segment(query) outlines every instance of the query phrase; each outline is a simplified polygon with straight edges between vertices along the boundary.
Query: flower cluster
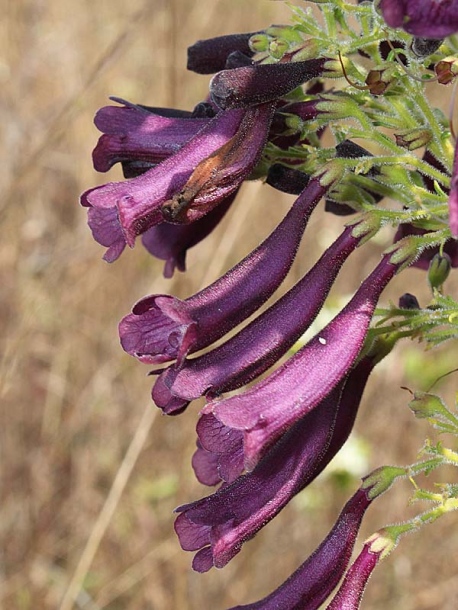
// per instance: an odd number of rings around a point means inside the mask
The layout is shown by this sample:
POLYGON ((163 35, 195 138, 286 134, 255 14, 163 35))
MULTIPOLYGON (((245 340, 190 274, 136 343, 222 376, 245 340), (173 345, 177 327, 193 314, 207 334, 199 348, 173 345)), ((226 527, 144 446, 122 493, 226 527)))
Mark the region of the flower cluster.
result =
MULTIPOLYGON (((189 112, 139 105, 113 98, 118 105, 101 108, 94 121, 102 134, 93 153, 94 169, 104 172, 120 162, 126 179, 87 190, 81 197, 94 238, 107 249, 104 259, 112 263, 139 235, 148 252, 165 261, 164 276, 186 269, 186 251, 204 239, 220 223, 245 180, 262 177, 269 186, 296 196, 286 216, 263 242, 218 280, 184 301, 167 294, 146 295, 118 325, 122 348, 142 362, 157 365, 152 396, 155 403, 167 415, 181 414, 191 401, 203 396, 208 400, 197 421, 197 448, 191 464, 200 483, 221 486, 214 494, 177 508, 175 528, 183 549, 196 552, 192 566, 199 572, 226 565, 250 539, 322 472, 350 435, 369 374, 401 337, 418 335, 419 327, 392 326, 384 333, 370 327, 380 295, 395 274, 411 264, 428 270, 432 289, 439 290, 452 266, 458 266, 458 153, 453 151, 449 122, 438 110, 432 111, 424 89, 434 67, 444 70, 455 49, 443 39, 458 30, 457 2, 446 0, 417 0, 346 3, 315 0, 325 15, 323 27, 306 11, 296 9, 295 24, 197 42, 188 51, 188 69, 212 75, 208 97, 189 112), (319 313, 342 266, 351 264, 352 254, 387 224, 393 225, 393 241, 343 309, 307 343, 291 351, 319 313), (253 315, 276 292, 290 270, 312 214, 325 197, 325 211, 342 216, 359 213, 300 280, 268 308, 216 347, 211 346, 253 315), (354 31, 343 16, 357 14, 362 30, 354 31), (334 146, 323 146, 322 133, 328 129, 335 138, 334 146), (220 396, 255 381, 250 387, 228 397, 220 396), (286 354, 288 358, 270 374, 262 376, 286 354), (342 88, 336 91, 335 79, 342 79, 342 88), (368 149, 354 141, 367 140, 368 149), (387 198, 399 205, 385 206, 387 198)), ((383 468, 366 477, 321 545, 280 588, 259 602, 236 608, 256 609, 317 609, 331 594, 343 576, 347 575, 329 608, 358 608, 365 582, 386 549, 379 535, 367 542, 353 566, 348 566, 361 521, 371 502, 409 471, 403 468, 383 468)), ((403 295, 396 314, 421 310, 414 296, 403 295)))

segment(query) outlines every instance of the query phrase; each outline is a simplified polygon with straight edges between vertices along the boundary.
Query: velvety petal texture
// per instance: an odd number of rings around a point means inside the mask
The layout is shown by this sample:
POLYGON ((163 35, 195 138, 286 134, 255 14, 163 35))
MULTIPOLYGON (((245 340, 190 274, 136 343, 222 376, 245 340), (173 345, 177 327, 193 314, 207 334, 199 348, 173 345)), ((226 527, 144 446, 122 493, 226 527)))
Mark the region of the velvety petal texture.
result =
POLYGON ((365 587, 371 575, 381 558, 381 552, 377 552, 371 549, 371 543, 366 543, 362 550, 349 569, 341 586, 335 596, 327 607, 327 610, 359 610, 365 587))
POLYGON ((200 218, 237 190, 241 184, 251 173, 260 159, 262 151, 266 143, 276 104, 268 102, 247 110, 234 136, 226 143, 199 163, 195 168, 182 189, 171 197, 162 207, 162 213, 166 219, 176 222, 192 222, 200 218))
POLYGON ((340 387, 327 397, 320 406, 289 431, 284 437, 258 465, 255 470, 236 479, 231 485, 223 487, 213 495, 193 503, 179 507, 176 511, 181 513, 174 524, 182 546, 186 550, 199 550, 193 562, 194 569, 198 571, 206 571, 213 566, 222 567, 239 552, 243 543, 252 537, 286 505, 288 501, 316 476, 324 453, 329 443, 338 407, 340 392, 340 387), (191 541, 199 539, 201 546, 190 549, 191 541))
POLYGON ((248 57, 252 57, 254 53, 251 49, 249 43, 250 38, 257 32, 245 33, 227 35, 198 41, 188 48, 187 59, 187 69, 200 74, 211 74, 224 69, 228 58, 233 52, 239 52, 248 57))
POLYGON ((326 59, 313 59, 308 61, 298 62, 288 62, 272 64, 257 64, 219 72, 213 78, 210 84, 210 91, 212 99, 217 106, 224 109, 246 107, 276 100, 290 92, 305 82, 320 76, 323 70, 326 59))
POLYGON ((290 499, 322 472, 346 441, 353 426, 367 380, 374 367, 392 349, 393 343, 387 344, 375 344, 368 353, 349 374, 347 378, 326 396, 318 406, 295 424, 274 446, 252 471, 242 476, 238 476, 243 468, 242 438, 239 430, 225 430, 212 414, 203 412, 199 420, 198 429, 200 440, 193 464, 198 479, 203 483, 213 485, 218 477, 229 484, 222 487, 212 495, 177 509, 181 514, 176 521, 176 529, 183 549, 199 551, 192 566, 198 571, 206 571, 213 566, 222 567, 238 552, 245 541, 253 537, 264 525, 278 514, 290 499), (222 434, 226 434, 227 455, 220 453, 222 434), (190 540, 200 540, 201 546, 190 547, 190 540))
POLYGON ((345 376, 360 353, 377 301, 383 289, 398 269, 398 265, 391 263, 391 255, 385 255, 381 262, 362 284, 347 306, 321 331, 308 343, 276 371, 244 393, 222 400, 215 400, 206 407, 226 426, 243 431, 244 441, 245 465, 248 470, 252 469, 269 447, 295 422, 315 407, 345 376))
MULTIPOLYGON (((246 116, 246 111, 237 110, 218 113, 199 133, 176 152, 161 163, 138 177, 122 182, 109 183, 103 186, 94 188, 84 193, 81 200, 85 206, 116 211, 126 244, 133 247, 136 236, 166 219, 161 208, 183 189, 198 165, 229 142, 237 132, 246 116)), ((111 230, 108 225, 105 232, 111 230)), ((236 190, 238 184, 233 187, 236 190)))
POLYGON ((289 577, 287 581, 267 597, 257 602, 235 607, 230 610, 317 610, 330 594, 340 581, 350 560, 362 519, 371 502, 367 490, 359 489, 344 507, 336 523, 328 535, 310 557, 289 577))
POLYGON ((454 0, 381 0, 379 7, 385 20, 390 27, 397 28, 403 28, 409 33, 417 37, 436 39, 440 39, 453 34, 458 31, 458 3, 454 0))
POLYGON ((94 122, 97 128, 104 134, 100 138, 93 152, 93 158, 94 168, 100 172, 107 172, 116 162, 129 161, 141 161, 153 164, 157 164, 175 153, 188 141, 192 138, 208 123, 210 119, 181 118, 168 118, 153 113, 140 106, 122 100, 123 106, 107 106, 100 109, 95 116, 94 122))
MULTIPOLYGON (((367 380, 374 368, 391 350, 397 339, 393 334, 390 341, 379 340, 373 343, 370 350, 354 367, 350 372, 344 384, 337 413, 335 424, 326 453, 321 461, 320 470, 324 469, 330 460, 340 449, 346 441, 352 429, 367 380)), ((216 468, 216 474, 224 482, 230 483, 244 471, 243 431, 225 426, 216 418, 209 407, 205 407, 201 412, 197 426, 197 432, 199 439, 199 446, 208 452, 207 462, 216 468)), ((199 471, 195 469, 197 479, 202 480, 199 471)))
POLYGON ((186 355, 211 344, 257 310, 273 293, 283 280, 291 266, 308 220, 314 208, 329 187, 321 185, 320 179, 312 179, 302 194, 297 199, 284 219, 265 241, 217 281, 185 301, 166 295, 154 295, 144 298, 135 305, 132 312, 121 321, 119 331, 122 347, 130 354, 147 363, 159 363, 175 359, 181 364, 186 355))
POLYGON ((206 394, 217 395, 224 391, 231 391, 246 384, 263 373, 291 348, 313 321, 321 308, 343 263, 367 234, 362 230, 357 238, 353 235, 355 227, 349 227, 325 252, 316 265, 297 284, 272 306, 237 334, 222 345, 198 358, 186 361, 180 366, 172 366, 161 374, 156 382, 152 395, 156 405, 169 415, 172 406, 181 410, 192 400, 206 394), (181 398, 184 402, 178 403, 177 398, 181 398))

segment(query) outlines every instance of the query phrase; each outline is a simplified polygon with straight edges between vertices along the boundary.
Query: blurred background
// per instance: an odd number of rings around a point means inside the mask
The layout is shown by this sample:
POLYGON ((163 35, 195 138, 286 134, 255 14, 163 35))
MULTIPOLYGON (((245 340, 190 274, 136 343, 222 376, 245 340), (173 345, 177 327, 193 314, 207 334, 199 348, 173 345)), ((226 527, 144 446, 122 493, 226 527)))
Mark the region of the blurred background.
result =
MULTIPOLYGON (((152 259, 139 244, 111 266, 102 261, 103 249, 93 241, 78 199, 83 190, 107 180, 92 169, 91 152, 99 135, 92 123, 93 115, 113 95, 144 104, 191 109, 208 91, 208 78, 186 72, 186 48, 196 40, 234 32, 255 30, 289 20, 289 9, 283 2, 232 0, 95 0, 1 0, 0 45, 1 162, 0 315, 1 364, 0 369, 2 499, 0 507, 0 607, 10 610, 103 610, 217 610, 259 599, 279 584, 305 559, 330 529, 342 506, 358 486, 359 477, 380 464, 412 462, 430 429, 416 422, 406 406, 410 396, 401 386, 424 390, 457 361, 449 346, 428 354, 409 342, 395 351, 374 374, 368 386, 352 442, 333 467, 273 520, 226 568, 199 575, 191 571, 192 554, 181 551, 173 530, 173 508, 209 493, 195 479, 189 462, 195 446, 196 403, 180 418, 162 417, 151 401, 148 369, 121 351, 116 325, 140 296, 165 291, 184 298, 214 280, 260 242, 284 215, 293 200, 260 183, 247 184, 218 230, 188 254, 188 272, 163 280, 162 262, 152 259)), ((458 535, 452 515, 406 540, 374 574, 363 604, 363 609, 448 610, 457 608, 456 550, 458 535)), ((318 213, 313 216, 296 262, 284 288, 291 286, 340 232, 345 220, 318 213)), ((329 299, 328 314, 350 295, 375 264, 391 237, 389 232, 357 252, 340 277, 329 299)), ((412 486, 406 481, 372 506, 364 522, 360 541, 389 522, 400 521, 425 507, 405 507, 412 486)), ((381 299, 385 305, 407 291, 415 292, 424 306, 429 298, 424 273, 411 269, 394 280, 381 299)), ((453 405, 453 384, 448 380, 434 387, 453 405)), ((457 280, 448 280, 447 289, 456 295, 457 280)), ((113 169, 108 179, 122 179, 119 169, 113 169)))

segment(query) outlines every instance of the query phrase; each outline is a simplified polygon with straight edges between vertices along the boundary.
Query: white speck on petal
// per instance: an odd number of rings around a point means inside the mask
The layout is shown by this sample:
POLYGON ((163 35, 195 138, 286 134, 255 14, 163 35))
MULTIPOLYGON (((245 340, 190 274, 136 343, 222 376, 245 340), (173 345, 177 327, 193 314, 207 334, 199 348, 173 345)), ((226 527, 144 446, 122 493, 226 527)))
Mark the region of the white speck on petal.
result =
POLYGON ((320 344, 325 345, 327 344, 327 342, 325 338, 321 337, 319 337, 318 340, 320 344))

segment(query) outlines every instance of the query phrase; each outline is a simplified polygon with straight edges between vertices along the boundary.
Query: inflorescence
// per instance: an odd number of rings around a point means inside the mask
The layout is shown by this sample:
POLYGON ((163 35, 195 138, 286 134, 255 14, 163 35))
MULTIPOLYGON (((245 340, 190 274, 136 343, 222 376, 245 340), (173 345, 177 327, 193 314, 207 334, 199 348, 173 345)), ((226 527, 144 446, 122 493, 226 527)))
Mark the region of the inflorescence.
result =
MULTIPOLYGON (((321 10, 321 20, 307 7, 292 7, 293 24, 200 41, 188 49, 188 69, 201 74, 212 74, 208 97, 189 111, 151 107, 120 100, 99 110, 94 122, 102 134, 92 155, 95 169, 104 173, 120 162, 126 179, 90 189, 81 197, 95 241, 106 247, 105 260, 113 263, 139 236, 150 254, 165 261, 164 276, 185 270, 187 250, 202 241, 221 221, 245 180, 262 179, 273 188, 297 196, 286 216, 263 242, 218 280, 183 301, 167 293, 144 296, 120 322, 119 333, 123 350, 145 363, 156 366, 152 398, 168 416, 183 413, 191 401, 203 396, 208 400, 197 421, 197 449, 191 462, 198 480, 207 486, 221 485, 215 493, 177 508, 176 530, 182 549, 195 552, 193 568, 200 572, 226 565, 250 539, 321 473, 347 440, 354 423, 367 380, 374 368, 403 337, 414 338, 433 346, 458 336, 458 303, 442 289, 451 268, 458 267, 458 156, 452 121, 429 100, 430 87, 452 84, 458 75, 458 5, 455 0, 383 0, 379 1, 309 0, 321 10), (272 296, 288 274, 310 218, 324 197, 326 212, 351 217, 337 239, 289 291, 216 348, 211 346, 254 314, 272 296), (337 316, 301 347, 297 343, 318 315, 342 266, 351 264, 352 254, 386 226, 392 227, 392 240, 376 265, 337 316), (411 264, 427 271, 433 300, 422 309, 414 295, 400 295, 399 305, 376 310, 380 295, 392 278, 411 264), (287 353, 289 357, 266 376, 261 376, 287 353), (254 382, 250 387, 228 397, 222 395, 254 382)), ((323 542, 284 584, 262 600, 237 609, 317 609, 332 595, 328 609, 358 608, 369 575, 403 535, 458 507, 458 489, 450 485, 439 495, 416 488, 416 497, 434 501, 437 507, 409 522, 385 527, 368 539, 350 568, 349 564, 360 525, 367 508, 400 477, 412 477, 458 460, 455 452, 427 443, 421 461, 406 467, 381 467, 365 477, 323 542)), ((410 405, 416 416, 428 419, 440 431, 458 435, 458 419, 436 396, 416 393, 410 405)))

